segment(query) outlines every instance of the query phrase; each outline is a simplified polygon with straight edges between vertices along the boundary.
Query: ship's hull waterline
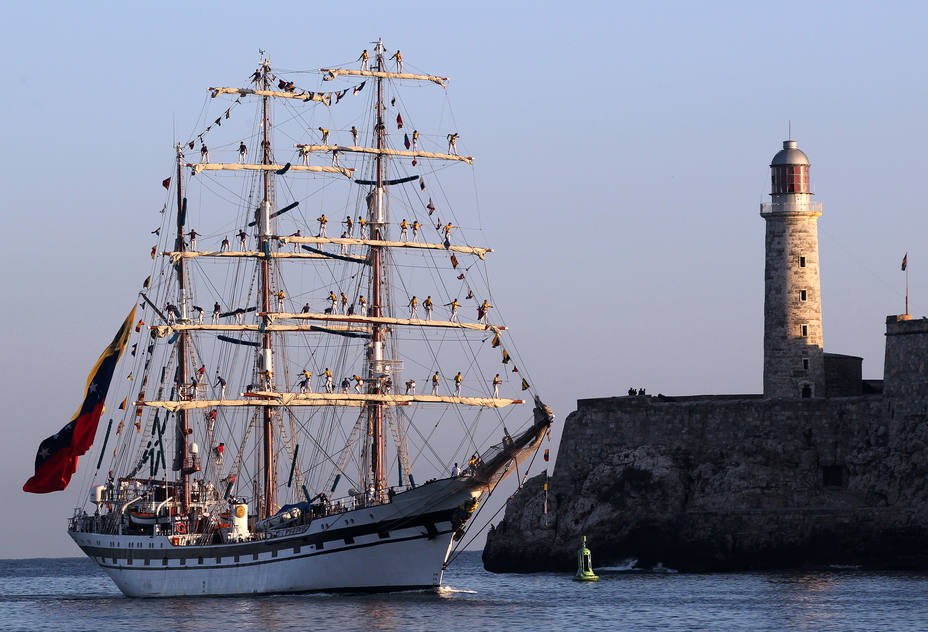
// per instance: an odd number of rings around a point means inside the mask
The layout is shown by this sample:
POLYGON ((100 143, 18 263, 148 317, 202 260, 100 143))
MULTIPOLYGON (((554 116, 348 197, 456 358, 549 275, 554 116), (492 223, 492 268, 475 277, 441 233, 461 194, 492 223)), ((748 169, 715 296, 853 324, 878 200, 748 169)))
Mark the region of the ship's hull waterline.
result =
MULTIPOLYGON (((422 496, 417 494, 421 511, 415 511, 409 501, 360 509, 317 519, 308 525, 291 529, 279 537, 224 544, 187 545, 178 536, 114 535, 72 530, 68 532, 81 549, 105 570, 124 594, 131 597, 207 596, 324 591, 387 591, 440 586, 445 562, 452 548, 455 527, 462 515, 460 505, 465 505, 478 494, 461 488, 443 495, 443 501, 422 503, 422 496)), ((453 482, 447 479, 424 487, 430 487, 453 482)))

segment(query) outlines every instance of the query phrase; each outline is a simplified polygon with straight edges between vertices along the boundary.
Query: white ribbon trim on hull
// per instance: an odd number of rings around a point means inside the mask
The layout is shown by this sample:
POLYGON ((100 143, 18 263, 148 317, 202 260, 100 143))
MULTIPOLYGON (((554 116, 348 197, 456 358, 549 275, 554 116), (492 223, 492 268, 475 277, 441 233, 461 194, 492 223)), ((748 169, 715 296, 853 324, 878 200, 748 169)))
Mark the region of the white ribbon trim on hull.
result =
POLYGON ((266 391, 268 392, 251 392, 243 394, 255 399, 233 400, 214 400, 166 401, 150 400, 133 402, 134 406, 146 406, 165 409, 171 412, 182 410, 202 409, 220 407, 265 406, 275 407, 312 406, 328 406, 359 407, 374 403, 391 406, 402 406, 417 403, 444 403, 493 408, 500 408, 515 404, 525 404, 524 400, 503 398, 418 395, 401 395, 361 393, 283 393, 266 391))
MULTIPOLYGON (((238 170, 255 171, 282 171, 287 165, 273 164, 266 165, 262 164, 220 163, 186 163, 186 166, 193 169, 194 176, 203 171, 220 171, 227 170, 234 171, 238 170)), ((330 173, 338 173, 352 179, 354 169, 341 167, 308 165, 291 165, 286 169, 289 171, 300 171, 330 173)))
POLYGON ((288 92, 243 88, 211 87, 207 89, 212 93, 213 98, 221 94, 232 94, 266 96, 295 99, 305 101, 316 101, 321 102, 328 106, 330 104, 327 93, 306 93, 300 94, 293 92, 288 92))
POLYGON ((312 313, 295 313, 273 312, 266 314, 272 322, 277 319, 304 319, 308 320, 362 323, 392 324, 403 325, 434 327, 467 329, 497 333, 506 329, 506 327, 479 323, 462 323, 451 321, 444 321, 364 316, 354 316, 312 313))
POLYGON ((485 258, 486 253, 493 252, 492 249, 487 248, 429 243, 346 238, 337 238, 302 236, 277 236, 276 239, 282 243, 342 244, 347 245, 360 245, 403 248, 444 250, 477 255, 481 260, 485 258))
POLYGON ((362 153, 391 156, 396 156, 418 158, 429 158, 461 161, 469 164, 473 164, 473 157, 460 155, 418 151, 411 151, 388 149, 379 149, 371 147, 351 146, 327 145, 295 144, 297 145, 293 146, 305 152, 333 152, 331 151, 362 153))
POLYGON ((448 78, 438 76, 407 73, 395 73, 379 71, 367 71, 348 69, 332 69, 324 68, 319 71, 328 74, 323 77, 323 81, 330 81, 341 75, 375 77, 393 79, 410 79, 430 81, 439 85, 444 88, 448 78))

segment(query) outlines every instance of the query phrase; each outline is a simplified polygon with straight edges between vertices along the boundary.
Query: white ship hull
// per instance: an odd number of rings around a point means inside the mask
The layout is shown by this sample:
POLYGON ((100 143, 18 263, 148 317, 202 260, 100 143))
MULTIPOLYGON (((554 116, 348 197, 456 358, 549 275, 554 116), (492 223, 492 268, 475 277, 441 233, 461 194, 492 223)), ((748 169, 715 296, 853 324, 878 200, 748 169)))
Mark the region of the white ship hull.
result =
POLYGON ((277 537, 225 544, 191 545, 184 536, 123 535, 76 531, 69 532, 80 548, 106 571, 124 594, 134 597, 196 596, 348 590, 394 590, 435 587, 441 584, 444 564, 451 550, 454 532, 461 516, 459 506, 479 495, 460 479, 443 479, 397 496, 394 502, 317 519, 308 525, 291 528, 277 537))

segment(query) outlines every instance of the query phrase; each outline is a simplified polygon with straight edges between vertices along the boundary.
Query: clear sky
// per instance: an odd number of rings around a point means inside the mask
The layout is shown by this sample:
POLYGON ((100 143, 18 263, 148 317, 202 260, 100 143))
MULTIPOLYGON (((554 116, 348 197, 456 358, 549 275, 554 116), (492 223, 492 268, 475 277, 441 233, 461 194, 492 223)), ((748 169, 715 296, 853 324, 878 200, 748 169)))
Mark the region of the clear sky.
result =
POLYGON ((0 315, 4 354, 0 454, 0 557, 71 555, 79 553, 63 530, 77 499, 70 490, 40 497, 22 493, 39 442, 73 415, 91 364, 113 335, 149 267, 150 230, 157 225, 175 137, 186 136, 199 115, 206 89, 251 72, 263 47, 284 68, 317 68, 350 60, 379 35, 411 64, 450 76, 449 93, 464 150, 477 158, 476 183, 489 247, 493 293, 540 391, 563 421, 579 398, 619 395, 631 385, 666 394, 761 392, 764 224, 757 206, 768 199, 769 163, 788 130, 811 159, 813 186, 825 212, 819 223, 825 351, 862 355, 865 377, 882 377, 884 316, 904 310, 903 254, 909 252, 912 314, 928 313, 924 236, 928 222, 918 188, 924 180, 928 87, 923 79, 928 11, 923 3, 820 2, 816 3, 424 3, 227 3, 5 3, 0 36, 4 72, 2 177, 7 252, 0 315))

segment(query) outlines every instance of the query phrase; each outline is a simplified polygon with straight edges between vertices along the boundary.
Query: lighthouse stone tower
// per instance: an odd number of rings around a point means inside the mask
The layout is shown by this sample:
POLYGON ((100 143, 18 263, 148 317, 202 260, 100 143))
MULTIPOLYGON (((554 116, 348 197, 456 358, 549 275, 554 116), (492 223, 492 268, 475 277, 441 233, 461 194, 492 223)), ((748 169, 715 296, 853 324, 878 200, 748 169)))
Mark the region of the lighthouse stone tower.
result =
POLYGON ((812 202, 809 176, 810 162, 794 141, 788 139, 771 161, 771 203, 761 204, 760 215, 766 221, 765 262, 764 396, 768 398, 810 398, 825 396, 825 380, 817 226, 817 221, 821 214, 821 204, 812 202))

